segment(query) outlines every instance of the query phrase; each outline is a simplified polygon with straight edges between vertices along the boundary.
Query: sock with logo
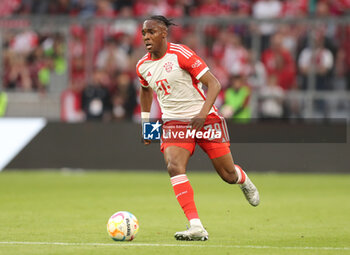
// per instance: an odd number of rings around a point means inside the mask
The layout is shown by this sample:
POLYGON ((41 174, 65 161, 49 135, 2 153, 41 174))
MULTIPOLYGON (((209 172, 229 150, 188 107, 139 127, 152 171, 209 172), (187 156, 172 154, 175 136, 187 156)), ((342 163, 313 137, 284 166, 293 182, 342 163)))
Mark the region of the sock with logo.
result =
MULTIPOLYGON (((187 174, 182 174, 172 177, 171 178, 171 183, 173 187, 175 194, 176 197, 185 214, 187 218, 190 222, 194 219, 199 219, 196 207, 194 200, 194 193, 190 183, 186 175, 187 174)), ((199 221, 195 221, 196 224, 199 221)))
POLYGON ((247 175, 246 174, 239 165, 233 165, 235 166, 235 170, 237 174, 238 178, 236 184, 243 184, 247 178, 247 175))

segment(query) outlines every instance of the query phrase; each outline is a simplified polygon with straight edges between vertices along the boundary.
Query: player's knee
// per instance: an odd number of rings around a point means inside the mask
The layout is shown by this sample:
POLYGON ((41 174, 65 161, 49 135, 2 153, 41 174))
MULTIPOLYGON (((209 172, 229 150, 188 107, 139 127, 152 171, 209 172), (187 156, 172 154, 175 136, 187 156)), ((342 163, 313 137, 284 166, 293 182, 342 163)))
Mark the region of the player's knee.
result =
POLYGON ((167 165, 167 169, 169 174, 171 177, 174 176, 181 174, 185 174, 185 172, 186 172, 184 167, 183 167, 179 164, 175 162, 169 161, 167 165))

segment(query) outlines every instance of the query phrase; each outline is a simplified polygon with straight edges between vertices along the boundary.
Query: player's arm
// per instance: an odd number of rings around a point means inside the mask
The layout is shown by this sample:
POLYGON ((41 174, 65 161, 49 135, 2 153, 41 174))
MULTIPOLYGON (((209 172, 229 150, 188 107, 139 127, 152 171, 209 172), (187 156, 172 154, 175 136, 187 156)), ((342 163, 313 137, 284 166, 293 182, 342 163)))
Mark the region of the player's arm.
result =
MULTIPOLYGON (((151 107, 153 99, 153 91, 150 87, 146 87, 142 86, 141 85, 140 94, 141 113, 142 122, 146 122, 149 120, 151 107)), ((148 145, 151 142, 148 140, 144 140, 144 144, 148 145)))
POLYGON ((205 101, 200 112, 196 117, 191 120, 190 124, 191 124, 193 129, 199 130, 203 127, 205 120, 217 97, 221 89, 221 85, 214 75, 209 71, 207 71, 199 80, 203 85, 207 86, 208 90, 207 91, 207 96, 205 101))
POLYGON ((141 112, 150 112, 153 99, 153 92, 152 88, 148 87, 145 87, 141 86, 140 95, 141 112))

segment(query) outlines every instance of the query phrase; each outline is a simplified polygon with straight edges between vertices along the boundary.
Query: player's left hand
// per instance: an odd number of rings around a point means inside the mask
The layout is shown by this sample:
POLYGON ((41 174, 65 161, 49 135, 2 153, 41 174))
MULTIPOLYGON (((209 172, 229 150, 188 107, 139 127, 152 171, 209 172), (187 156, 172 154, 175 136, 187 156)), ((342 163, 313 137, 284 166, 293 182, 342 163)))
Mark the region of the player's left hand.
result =
POLYGON ((149 140, 143 139, 144 145, 147 145, 151 144, 151 140, 149 140))
POLYGON ((191 130, 195 129, 196 130, 198 131, 202 129, 203 127, 207 116, 203 114, 199 113, 198 115, 191 119, 190 123, 188 124, 191 126, 191 130))

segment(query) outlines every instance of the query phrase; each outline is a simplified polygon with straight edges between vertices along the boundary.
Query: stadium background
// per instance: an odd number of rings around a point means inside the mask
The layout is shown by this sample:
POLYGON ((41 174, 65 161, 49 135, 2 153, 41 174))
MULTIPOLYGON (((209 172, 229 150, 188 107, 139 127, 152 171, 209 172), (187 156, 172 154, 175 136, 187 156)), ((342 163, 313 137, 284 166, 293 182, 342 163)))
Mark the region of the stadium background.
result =
MULTIPOLYGON (((96 169, 102 161, 101 168, 115 169, 128 164, 123 161, 124 157, 113 157, 113 153, 105 153, 97 141, 116 138, 107 151, 120 151, 124 147, 135 147, 133 143, 118 139, 126 132, 128 137, 136 136, 135 128, 123 129, 123 125, 140 122, 140 109, 138 98, 139 83, 135 71, 135 64, 145 53, 140 32, 142 20, 149 15, 158 14, 173 18, 178 25, 170 28, 169 41, 186 44, 204 58, 211 70, 219 79, 224 88, 215 103, 228 120, 233 138, 234 154, 255 171, 263 170, 284 171, 325 171, 338 162, 339 167, 333 171, 349 171, 345 155, 349 152, 346 134, 346 121, 350 115, 350 39, 350 20, 348 16, 350 5, 347 1, 280 1, 276 0, 264 1, 220 1, 216 0, 198 1, 113 1, 109 0, 87 1, 62 0, 58 1, 10 0, 3 2, 0 8, 0 66, 1 81, 0 114, 4 117, 2 121, 12 121, 11 117, 20 118, 44 118, 49 124, 40 132, 33 134, 11 156, 10 168, 48 168, 89 166, 96 169), (65 151, 69 144, 57 143, 54 151, 49 150, 58 132, 67 137, 75 136, 89 146, 77 146, 72 153, 83 153, 76 161, 68 160, 65 151), (84 155, 95 155, 97 164, 86 164, 84 155), (277 132, 261 132, 272 121, 277 132), (260 155, 261 160, 254 163, 249 160, 250 155, 260 155), (268 142, 274 152, 258 149, 268 142), (289 158, 293 159, 290 167, 283 168, 283 162, 289 158), (80 123, 79 128, 83 132, 71 131, 77 127, 70 123, 80 123), (303 162, 297 160, 301 154, 295 151, 303 151, 303 162), (328 155, 329 161, 314 160, 328 155), (115 132, 104 132, 112 125, 115 132), (294 149, 286 143, 297 143, 294 149), (34 154, 38 146, 43 151, 34 154), (298 127, 288 129, 294 122, 298 127), (49 132, 44 144, 40 143, 49 132), (330 128, 327 132, 322 133, 325 128, 330 128), (92 140, 98 134, 100 139, 92 140)), ((154 99, 151 117, 160 118, 159 107, 154 99)), ((154 145, 148 155, 159 161, 154 145)), ((208 164, 195 164, 192 168, 207 169, 208 164)), ((128 168, 140 168, 141 165, 129 164, 128 168)), ((140 142, 136 146, 141 154, 140 142)), ((4 149, 11 147, 2 143, 4 149)))
MULTIPOLYGON (((345 0, 156 0, 0 0, 0 255, 39 254, 202 254, 350 254, 349 190, 350 152, 348 120, 350 115, 350 2, 345 0), (203 222, 210 235, 209 242, 193 243, 178 243, 172 235, 186 226, 186 220, 174 196, 157 142, 145 148, 140 137, 140 110, 137 96, 139 85, 135 72, 136 61, 146 53, 141 40, 140 28, 144 18, 155 14, 173 17, 178 26, 170 28, 169 41, 186 44, 201 56, 221 82, 223 89, 216 104, 226 117, 230 132, 232 152, 237 163, 243 166, 260 191, 262 203, 254 209, 246 202, 237 186, 224 184, 213 170, 205 154, 198 147, 189 164, 188 175, 195 191, 195 199, 203 222), (113 213, 120 210, 127 210, 138 216, 141 231, 132 243, 114 243, 106 234, 106 222, 113 213)), ((155 102, 152 109, 152 117, 159 117, 160 111, 155 102)))

